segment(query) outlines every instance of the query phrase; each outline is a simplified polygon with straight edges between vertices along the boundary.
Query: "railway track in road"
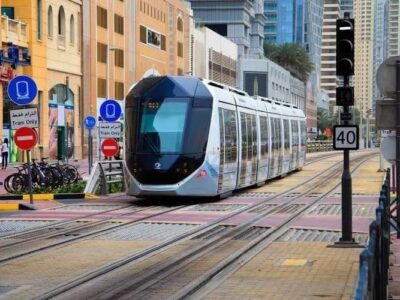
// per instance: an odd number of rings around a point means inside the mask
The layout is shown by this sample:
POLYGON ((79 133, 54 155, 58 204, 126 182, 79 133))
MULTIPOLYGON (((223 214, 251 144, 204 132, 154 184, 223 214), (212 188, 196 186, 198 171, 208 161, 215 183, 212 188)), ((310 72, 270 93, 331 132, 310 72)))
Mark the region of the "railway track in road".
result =
MULTIPOLYGON (((251 258, 285 232, 291 223, 309 210, 340 185, 340 179, 333 185, 320 187, 325 183, 335 181, 331 178, 339 178, 343 167, 337 164, 330 167, 287 191, 269 197, 260 203, 247 206, 206 225, 199 227, 135 254, 99 268, 65 282, 41 295, 38 299, 45 299, 58 296, 64 299, 69 298, 75 298, 79 295, 88 298, 104 299, 121 297, 126 299, 139 298, 148 298, 156 289, 171 289, 169 295, 173 295, 172 299, 185 297, 191 295, 200 295, 204 292, 204 288, 214 282, 215 278, 224 278, 224 274, 251 258), (180 274, 188 272, 189 267, 198 264, 201 259, 205 257, 219 256, 223 251, 226 255, 219 259, 204 272, 182 278, 180 274), (283 223, 273 228, 261 227, 256 225, 261 219, 284 210, 292 211, 291 216, 283 223), (245 212, 251 212, 256 215, 238 226, 224 226, 223 221, 245 212), (290 209, 296 199, 310 194, 314 197, 310 204, 290 209), (285 194, 291 196, 284 198, 282 203, 274 205, 268 205, 269 201, 285 194), (194 244, 185 250, 179 251, 179 245, 189 241, 194 244), (179 282, 178 286, 168 285, 174 278, 179 282), (165 253, 174 253, 169 255, 165 253), (117 282, 113 281, 118 278, 117 282)), ((376 153, 365 153, 353 158, 353 172, 376 153)))
MULTIPOLYGON (((130 205, 125 205, 99 212, 87 214, 67 221, 53 222, 51 224, 20 232, 12 233, 0 237, 0 265, 20 258, 57 247, 73 243, 83 239, 106 233, 106 232, 126 227, 153 217, 179 210, 188 205, 181 205, 168 209, 162 208, 161 211, 129 222, 114 224, 110 224, 111 221, 147 210, 156 209, 160 206, 154 207, 150 206, 143 208, 130 205), (124 211, 118 214, 109 216, 109 214, 120 210, 124 211), (88 219, 102 217, 100 220, 92 221, 87 221, 88 219), (123 210, 129 210, 127 213, 123 210)), ((272 199, 282 194, 278 194, 268 199, 272 199)), ((61 209, 69 205, 56 208, 61 209)), ((310 164, 320 160, 309 162, 310 164)))

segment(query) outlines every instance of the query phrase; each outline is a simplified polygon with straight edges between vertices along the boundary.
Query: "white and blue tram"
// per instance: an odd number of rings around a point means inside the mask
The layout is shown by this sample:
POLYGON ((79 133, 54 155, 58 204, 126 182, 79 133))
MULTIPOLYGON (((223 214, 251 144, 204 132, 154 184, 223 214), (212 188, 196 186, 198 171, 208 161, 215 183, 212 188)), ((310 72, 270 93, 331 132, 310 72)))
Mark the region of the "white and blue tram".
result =
POLYGON ((244 92, 218 83, 187 76, 163 76, 143 79, 132 88, 126 97, 125 140, 125 152, 127 175, 128 194, 141 197, 160 196, 198 196, 202 197, 225 196, 235 190, 254 185, 262 185, 266 180, 284 175, 303 166, 305 159, 306 137, 305 117, 302 111, 290 105, 275 102, 261 97, 253 98, 244 92))

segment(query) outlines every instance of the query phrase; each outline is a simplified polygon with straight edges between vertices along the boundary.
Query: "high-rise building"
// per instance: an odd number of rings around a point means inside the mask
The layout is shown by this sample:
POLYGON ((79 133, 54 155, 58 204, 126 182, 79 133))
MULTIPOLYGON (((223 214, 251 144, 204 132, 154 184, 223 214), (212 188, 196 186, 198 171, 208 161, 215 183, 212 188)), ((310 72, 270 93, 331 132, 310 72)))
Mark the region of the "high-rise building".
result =
POLYGON ((263 0, 256 0, 250 1, 246 0, 230 1, 211 0, 207 1, 199 0, 187 0, 190 2, 194 17, 195 23, 205 26, 225 37, 226 37, 238 45, 238 53, 240 58, 259 58, 263 57, 264 26, 266 19, 264 15, 264 11, 263 0))
POLYGON ((307 5, 307 0, 305 4, 303 0, 264 0, 264 14, 266 18, 266 22, 264 28, 264 35, 266 40, 279 44, 294 43, 303 44, 304 40, 305 5, 307 5))
POLYGON ((397 56, 400 54, 400 2, 397 0, 389 0, 388 16, 387 20, 388 24, 388 57, 397 56))
POLYGON ((355 0, 341 0, 340 3, 340 7, 341 17, 343 18, 345 14, 345 13, 349 13, 351 18, 352 14, 353 16, 353 1, 355 0))
POLYGON ((374 67, 373 62, 374 40, 374 20, 375 0, 354 0, 354 7, 355 31, 355 75, 353 78, 355 93, 355 104, 365 118, 372 107, 373 97, 373 85, 374 80, 373 75, 374 67))
MULTIPOLYGON (((373 74, 376 74, 379 67, 383 61, 387 58, 388 38, 388 0, 376 0, 375 4, 374 25, 374 48, 373 61, 374 69, 373 74)), ((374 84, 373 89, 373 104, 372 109, 375 110, 375 102, 379 99, 381 94, 378 88, 375 80, 373 80, 374 84)))
POLYGON ((322 39, 321 58, 321 80, 320 87, 328 93, 331 105, 331 107, 335 105, 336 97, 336 88, 337 84, 336 69, 336 21, 339 17, 340 11, 340 0, 325 0, 324 6, 323 17, 322 39))

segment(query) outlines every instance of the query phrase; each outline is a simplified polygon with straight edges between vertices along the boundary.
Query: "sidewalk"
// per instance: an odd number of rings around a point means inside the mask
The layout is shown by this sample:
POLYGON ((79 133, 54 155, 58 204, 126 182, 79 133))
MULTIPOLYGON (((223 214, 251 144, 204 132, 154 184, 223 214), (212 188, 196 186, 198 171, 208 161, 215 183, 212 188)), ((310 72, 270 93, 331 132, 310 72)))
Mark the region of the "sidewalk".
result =
MULTIPOLYGON (((79 174, 83 177, 85 177, 89 176, 88 160, 87 158, 79 160, 69 159, 68 163, 74 166, 78 169, 79 174)), ((21 165, 21 163, 12 163, 10 164, 9 164, 7 169, 3 170, 4 169, 0 169, 0 183, 1 181, 0 190, 0 194, 6 194, 7 192, 5 191, 3 183, 5 178, 11 174, 16 172, 16 170, 14 167, 21 165)), ((97 160, 97 158, 94 158, 93 165, 97 160)), ((49 160, 50 163, 55 162, 57 161, 53 161, 49 160)))

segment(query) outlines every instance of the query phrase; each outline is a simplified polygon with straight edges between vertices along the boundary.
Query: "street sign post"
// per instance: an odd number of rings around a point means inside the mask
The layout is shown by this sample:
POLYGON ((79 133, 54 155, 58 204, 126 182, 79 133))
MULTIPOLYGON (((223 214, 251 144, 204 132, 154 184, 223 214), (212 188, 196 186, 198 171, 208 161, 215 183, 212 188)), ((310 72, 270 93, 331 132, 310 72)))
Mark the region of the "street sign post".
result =
POLYGON ((34 129, 27 127, 22 127, 18 129, 17 129, 14 136, 14 139, 16 146, 22 150, 26 150, 27 152, 28 175, 28 183, 30 198, 30 204, 33 204, 32 187, 31 164, 30 166, 31 155, 30 150, 36 145, 38 138, 36 131, 34 129))
POLYGON ((101 150, 104 155, 104 156, 109 157, 115 156, 118 152, 119 151, 119 147, 118 142, 114 139, 109 138, 104 140, 101 146, 101 150))
POLYGON ((91 170, 93 162, 92 138, 91 131, 96 125, 96 118, 93 116, 86 116, 84 120, 85 126, 88 130, 89 131, 88 138, 88 159, 89 171, 89 175, 91 174, 91 170))
POLYGON ((13 102, 18 105, 26 105, 32 102, 36 96, 38 91, 37 85, 33 79, 29 77, 24 75, 14 77, 8 84, 7 91, 8 95, 13 102))
POLYGON ((359 148, 359 129, 358 125, 337 125, 333 127, 334 131, 333 148, 336 150, 358 150, 359 148))

